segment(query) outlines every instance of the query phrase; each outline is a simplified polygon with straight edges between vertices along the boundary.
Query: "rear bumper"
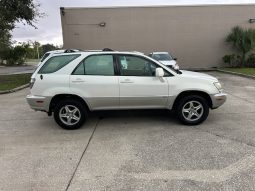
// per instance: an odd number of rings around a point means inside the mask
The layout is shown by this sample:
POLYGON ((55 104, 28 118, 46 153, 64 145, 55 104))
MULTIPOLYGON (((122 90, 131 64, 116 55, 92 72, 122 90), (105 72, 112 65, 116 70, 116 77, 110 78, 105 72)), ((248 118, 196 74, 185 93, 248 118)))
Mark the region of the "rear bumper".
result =
POLYGON ((50 97, 36 96, 32 95, 28 95, 27 94, 26 99, 31 108, 37 111, 42 111, 49 112, 49 107, 51 98, 50 97))
POLYGON ((227 94, 223 93, 217 93, 219 94, 215 94, 211 95, 212 105, 212 109, 215 109, 221 106, 222 105, 223 105, 227 98, 227 94))

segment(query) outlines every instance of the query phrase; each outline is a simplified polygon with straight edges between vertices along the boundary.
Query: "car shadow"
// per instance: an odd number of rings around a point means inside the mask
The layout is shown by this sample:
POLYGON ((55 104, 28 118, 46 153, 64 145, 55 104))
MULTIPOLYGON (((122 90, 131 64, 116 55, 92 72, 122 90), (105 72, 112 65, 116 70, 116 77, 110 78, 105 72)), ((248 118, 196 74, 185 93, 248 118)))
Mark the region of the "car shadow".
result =
POLYGON ((147 119, 158 121, 156 120, 165 121, 170 121, 174 123, 179 123, 174 112, 173 111, 165 110, 153 109, 151 110, 110 110, 98 111, 94 111, 89 114, 91 118, 96 117, 97 117, 100 119, 112 119, 116 118, 127 119, 131 120, 134 119, 148 120, 147 119))

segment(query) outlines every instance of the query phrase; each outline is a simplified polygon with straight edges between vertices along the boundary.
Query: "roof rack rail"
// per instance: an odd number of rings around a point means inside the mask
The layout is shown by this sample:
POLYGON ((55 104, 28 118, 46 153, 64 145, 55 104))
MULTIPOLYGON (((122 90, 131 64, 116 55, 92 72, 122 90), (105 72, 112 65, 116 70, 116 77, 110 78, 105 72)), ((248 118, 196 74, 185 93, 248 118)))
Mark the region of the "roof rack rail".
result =
POLYGON ((83 51, 79 49, 67 49, 63 52, 66 53, 71 53, 79 51, 83 51))
POLYGON ((101 51, 115 51, 109 48, 105 48, 101 51))

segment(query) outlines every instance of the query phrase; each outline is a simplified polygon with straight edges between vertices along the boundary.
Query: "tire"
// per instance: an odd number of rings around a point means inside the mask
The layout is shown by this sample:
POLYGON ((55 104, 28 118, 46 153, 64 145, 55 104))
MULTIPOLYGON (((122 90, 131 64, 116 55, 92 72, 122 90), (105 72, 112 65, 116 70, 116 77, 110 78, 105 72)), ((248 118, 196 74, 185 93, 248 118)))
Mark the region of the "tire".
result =
POLYGON ((192 95, 181 98, 181 99, 177 104, 176 110, 178 119, 184 124, 187 125, 196 125, 201 123, 207 119, 209 112, 209 107, 207 102, 206 99, 200 96, 196 95, 192 95))
POLYGON ((54 118, 57 124, 64 129, 69 130, 74 130, 80 128, 86 120, 87 116, 87 111, 84 105, 80 102, 76 100, 72 99, 66 99, 59 101, 54 109, 54 118))

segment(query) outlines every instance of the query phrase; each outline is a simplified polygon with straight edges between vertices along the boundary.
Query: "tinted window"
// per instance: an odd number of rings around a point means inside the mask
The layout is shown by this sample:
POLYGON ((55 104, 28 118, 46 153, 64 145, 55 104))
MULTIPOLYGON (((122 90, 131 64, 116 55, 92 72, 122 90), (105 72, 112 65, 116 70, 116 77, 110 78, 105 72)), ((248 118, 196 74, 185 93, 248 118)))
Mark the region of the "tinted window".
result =
POLYGON ((146 59, 140 57, 132 56, 128 56, 122 55, 124 56, 119 56, 120 68, 120 74, 123 76, 155 76, 155 71, 157 66, 152 62, 146 59))
POLYGON ((65 55, 55 56, 48 59, 39 71, 38 73, 41 74, 52 73, 57 71, 62 68, 69 63, 81 55, 79 54, 73 54, 69 55, 65 55))
POLYGON ((80 64, 79 65, 75 70, 73 73, 73 75, 84 75, 85 73, 84 68, 84 66, 83 62, 80 64))
POLYGON ((42 62, 51 54, 49 53, 45 53, 43 57, 42 57, 40 62, 42 62))
POLYGON ((83 61, 76 69, 73 73, 75 75, 100 75, 113 76, 114 74, 114 67, 113 56, 111 55, 93 55, 95 56, 90 56, 83 61))

